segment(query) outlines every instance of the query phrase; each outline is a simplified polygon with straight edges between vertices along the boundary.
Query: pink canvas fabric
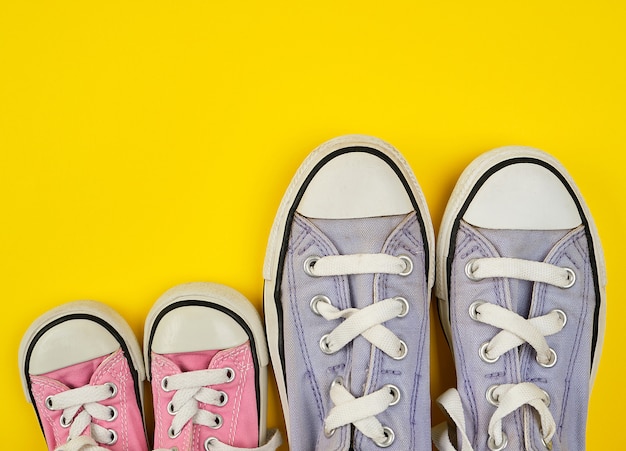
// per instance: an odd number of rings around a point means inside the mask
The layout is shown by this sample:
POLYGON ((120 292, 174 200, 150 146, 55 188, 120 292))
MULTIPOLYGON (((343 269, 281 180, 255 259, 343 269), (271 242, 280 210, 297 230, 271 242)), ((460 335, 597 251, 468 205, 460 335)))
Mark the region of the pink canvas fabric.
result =
POLYGON ((155 417, 155 448, 172 449, 176 448, 180 451, 205 451, 204 444, 210 436, 228 445, 244 448, 254 448, 258 446, 258 422, 254 367, 250 341, 234 348, 217 351, 205 351, 162 355, 153 352, 151 355, 152 387, 155 417), (174 416, 168 411, 168 405, 177 392, 164 390, 162 386, 163 378, 191 371, 218 369, 234 369, 234 379, 230 382, 214 385, 208 388, 225 392, 227 396, 227 403, 222 406, 208 405, 198 401, 198 408, 221 416, 223 421, 219 428, 211 428, 203 425, 193 424, 192 420, 186 424, 178 437, 170 438, 168 432, 174 416))
MULTIPOLYGON (((117 417, 111 421, 93 419, 92 423, 114 431, 117 435, 117 442, 111 445, 106 445, 107 449, 114 451, 143 451, 148 449, 145 435, 141 410, 138 405, 133 380, 128 362, 122 350, 119 349, 110 355, 77 364, 42 375, 31 375, 30 380, 32 388, 32 392, 40 418, 49 450, 53 450, 67 441, 71 427, 61 425, 62 410, 50 410, 46 404, 46 399, 50 396, 87 385, 94 385, 114 384, 117 388, 116 394, 108 400, 102 402, 103 405, 114 407, 118 413, 117 417)), ((89 427, 84 430, 83 435, 89 435, 89 427)))

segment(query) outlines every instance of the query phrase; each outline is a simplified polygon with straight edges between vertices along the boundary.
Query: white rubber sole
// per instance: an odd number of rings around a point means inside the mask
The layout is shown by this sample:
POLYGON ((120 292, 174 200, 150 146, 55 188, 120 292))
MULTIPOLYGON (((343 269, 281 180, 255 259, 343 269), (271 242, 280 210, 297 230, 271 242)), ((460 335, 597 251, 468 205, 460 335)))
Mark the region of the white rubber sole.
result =
POLYGON ((429 264, 428 285, 429 293, 434 284, 435 266, 434 233, 430 216, 424 196, 410 167, 402 155, 391 145, 379 139, 363 135, 346 135, 327 141, 312 151, 299 167, 286 190, 279 207, 269 237, 264 264, 263 272, 265 281, 264 288, 264 310, 268 344, 269 350, 286 423, 288 426, 290 416, 286 385, 283 375, 284 370, 279 348, 280 332, 279 318, 275 296, 276 286, 281 282, 277 280, 279 261, 287 230, 287 222, 297 198, 304 184, 313 170, 325 159, 335 152, 352 147, 362 147, 374 149, 386 155, 397 168, 408 183, 423 220, 429 253, 429 264))
POLYGON ((449 344, 452 346, 449 313, 448 285, 446 264, 450 248, 452 232, 461 210, 477 184, 488 173, 496 166, 510 160, 519 159, 539 160, 553 167, 566 181, 579 204, 584 218, 587 222, 593 246, 600 294, 600 301, 598 332, 590 381, 590 389, 595 379, 600 358, 606 324, 606 269, 603 251, 598 232, 590 212, 575 182, 560 162, 550 155, 542 151, 528 147, 514 146, 509 146, 486 152, 473 161, 462 173, 451 195, 443 216, 438 237, 436 253, 437 275, 435 291, 437 299, 441 323, 449 344))
POLYGON ((159 315, 170 306, 187 301, 199 301, 203 303, 219 305, 245 329, 251 334, 255 353, 259 363, 258 369, 259 391, 259 436, 262 441, 266 435, 267 413, 267 367, 269 360, 264 330, 258 312, 245 296, 230 287, 220 284, 204 282, 194 282, 176 286, 165 292, 155 303, 147 315, 144 331, 144 359, 146 366, 146 374, 150 380, 150 340, 153 330, 159 319, 159 315))

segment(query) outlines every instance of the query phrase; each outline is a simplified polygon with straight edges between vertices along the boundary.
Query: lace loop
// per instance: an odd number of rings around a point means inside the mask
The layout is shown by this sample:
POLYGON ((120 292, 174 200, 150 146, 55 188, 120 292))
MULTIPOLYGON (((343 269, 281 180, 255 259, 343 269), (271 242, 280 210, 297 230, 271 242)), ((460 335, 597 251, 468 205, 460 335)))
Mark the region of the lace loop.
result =
POLYGON ((380 273, 385 274, 408 275, 412 271, 413 265, 409 257, 404 255, 398 257, 387 254, 352 254, 348 255, 333 255, 321 257, 312 256, 307 259, 305 263, 305 271, 309 274, 316 277, 345 275, 368 274, 380 273))
POLYGON ((465 267, 465 272, 468 278, 476 281, 488 278, 492 278, 503 277, 545 283, 562 288, 569 288, 574 285, 576 279, 575 274, 570 268, 562 268, 548 263, 512 258, 507 258, 495 257, 493 258, 482 258, 469 260, 465 267))

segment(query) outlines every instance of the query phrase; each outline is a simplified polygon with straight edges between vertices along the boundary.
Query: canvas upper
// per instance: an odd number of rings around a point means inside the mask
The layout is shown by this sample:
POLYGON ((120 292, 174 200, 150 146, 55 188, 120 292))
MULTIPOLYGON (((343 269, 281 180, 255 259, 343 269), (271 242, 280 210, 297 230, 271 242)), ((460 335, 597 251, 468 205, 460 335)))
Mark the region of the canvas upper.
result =
POLYGON ((556 160, 543 152, 524 147, 508 147, 489 152, 472 163, 461 177, 452 195, 442 222, 437 253, 439 275, 437 289, 442 324, 454 354, 457 374, 457 387, 440 397, 440 403, 451 418, 449 426, 440 426, 434 433, 435 444, 442 450, 584 450, 588 399, 599 359, 604 326, 605 292, 604 262, 597 232, 587 208, 572 179, 556 160))
POLYGON ((297 172, 284 197, 275 220, 266 255, 264 305, 269 344, 292 450, 369 450, 384 447, 396 450, 427 449, 430 445, 429 350, 429 298, 432 281, 432 229, 422 193, 407 163, 393 147, 382 141, 367 136, 345 136, 327 142, 311 153, 297 172))
POLYGON ((178 286, 165 293, 153 306, 146 322, 144 345, 152 387, 155 420, 154 447, 159 450, 200 451, 254 449, 266 451, 275 450, 281 441, 275 430, 267 440, 265 428, 267 352, 260 319, 253 306, 238 292, 222 285, 205 283, 193 283, 178 286))
POLYGON ((121 317, 105 305, 94 302, 73 302, 61 306, 46 313, 36 320, 24 336, 20 348, 20 362, 23 384, 28 400, 33 403, 49 450, 66 451, 83 450, 142 451, 148 449, 142 409, 142 385, 144 378, 143 365, 138 344, 131 330, 121 317))

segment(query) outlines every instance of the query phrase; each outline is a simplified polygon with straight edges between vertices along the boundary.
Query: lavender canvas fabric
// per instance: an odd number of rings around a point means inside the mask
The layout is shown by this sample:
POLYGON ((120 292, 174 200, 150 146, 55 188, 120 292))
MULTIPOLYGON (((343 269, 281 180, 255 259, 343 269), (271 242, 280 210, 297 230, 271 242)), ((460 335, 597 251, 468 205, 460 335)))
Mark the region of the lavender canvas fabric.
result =
POLYGON ((430 450, 429 346, 429 305, 424 246, 419 222, 414 211, 408 215, 358 219, 308 219, 296 213, 291 227, 281 286, 285 374, 290 413, 290 449, 295 450, 379 450, 378 446, 353 427, 343 426, 328 438, 324 432, 324 419, 333 405, 329 395, 331 383, 340 375, 351 393, 357 397, 376 391, 386 384, 394 384, 400 389, 401 400, 376 417, 395 432, 395 440, 388 450, 430 450), (319 339, 338 325, 340 320, 328 321, 314 313, 309 306, 311 298, 320 294, 328 296, 335 307, 342 309, 351 307, 362 308, 374 302, 395 296, 405 296, 411 307, 406 317, 392 319, 384 324, 408 345, 408 354, 403 360, 393 360, 360 336, 334 355, 326 355, 320 350, 319 339), (379 252, 395 255, 409 255, 415 268, 407 277, 385 274, 321 277, 311 277, 304 272, 304 261, 311 255, 324 256, 329 255, 379 252))
MULTIPOLYGON (((583 225, 572 230, 540 231, 498 230, 479 229, 461 221, 456 238, 456 246, 450 273, 450 318, 457 371, 457 386, 464 408, 467 434, 475 451, 488 451, 488 423, 496 407, 487 402, 486 393, 489 387, 495 384, 533 382, 550 396, 549 408, 558 429, 552 440, 552 450, 585 450, 585 434, 596 302, 593 276, 586 233, 583 225), (529 318, 544 315, 557 308, 567 314, 567 323, 561 331, 546 338, 550 347, 556 352, 558 359, 553 368, 544 368, 535 361, 535 352, 527 343, 506 353, 496 363, 487 363, 479 357, 479 347, 500 332, 497 328, 473 320, 469 314, 469 305, 478 299, 507 308, 529 318), (572 287, 565 289, 546 284, 502 278, 491 278, 475 281, 465 275, 465 266, 470 259, 484 257, 511 257, 539 261, 573 269, 576 274, 576 282, 572 287)), ((508 438, 508 450, 539 450, 546 449, 541 437, 536 416, 532 408, 526 406, 503 419, 503 428, 508 438)))

